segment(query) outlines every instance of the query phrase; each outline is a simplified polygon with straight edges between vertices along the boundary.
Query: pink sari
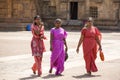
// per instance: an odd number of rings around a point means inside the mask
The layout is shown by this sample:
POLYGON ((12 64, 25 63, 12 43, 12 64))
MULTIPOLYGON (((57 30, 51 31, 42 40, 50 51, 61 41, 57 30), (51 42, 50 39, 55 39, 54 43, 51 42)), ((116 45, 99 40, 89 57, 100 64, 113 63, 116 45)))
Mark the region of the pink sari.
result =
POLYGON ((51 61, 51 68, 56 68, 56 74, 61 74, 64 70, 64 63, 65 57, 64 44, 64 40, 62 39, 66 38, 67 34, 65 30, 62 28, 57 29, 53 28, 51 30, 51 34, 53 35, 52 44, 52 48, 51 61))
POLYGON ((35 63, 33 64, 32 69, 35 74, 37 69, 38 71, 38 75, 41 75, 42 73, 41 65, 42 61, 42 56, 44 51, 45 53, 45 48, 44 44, 43 39, 47 39, 46 38, 44 35, 44 26, 41 27, 41 30, 37 25, 33 25, 32 24, 31 29, 33 35, 31 43, 32 55, 33 56, 34 56, 35 63))
POLYGON ((89 29, 85 28, 83 28, 81 32, 84 36, 83 44, 83 48, 84 58, 86 64, 86 68, 87 72, 92 72, 90 71, 94 72, 98 71, 97 67, 96 66, 95 61, 97 57, 98 45, 95 39, 97 35, 98 36, 100 40, 101 38, 101 34, 97 28, 95 27, 93 27, 89 29))

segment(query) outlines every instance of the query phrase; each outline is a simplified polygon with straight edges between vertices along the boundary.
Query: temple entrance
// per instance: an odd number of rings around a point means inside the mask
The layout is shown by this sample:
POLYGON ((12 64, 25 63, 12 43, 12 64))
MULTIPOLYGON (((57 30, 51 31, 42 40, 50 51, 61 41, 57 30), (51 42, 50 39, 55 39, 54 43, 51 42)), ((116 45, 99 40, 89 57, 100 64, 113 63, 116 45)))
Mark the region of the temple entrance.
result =
POLYGON ((77 18, 78 20, 78 2, 70 2, 70 19, 76 20, 77 18))

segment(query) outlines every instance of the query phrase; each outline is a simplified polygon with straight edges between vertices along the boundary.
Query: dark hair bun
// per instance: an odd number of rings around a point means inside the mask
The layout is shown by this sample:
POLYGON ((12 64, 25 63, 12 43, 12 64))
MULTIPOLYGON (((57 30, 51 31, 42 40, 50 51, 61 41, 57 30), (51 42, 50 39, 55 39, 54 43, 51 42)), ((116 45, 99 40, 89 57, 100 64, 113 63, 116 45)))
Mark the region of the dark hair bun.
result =
POLYGON ((37 18, 40 19, 40 16, 38 15, 37 14, 34 18, 35 21, 37 18))

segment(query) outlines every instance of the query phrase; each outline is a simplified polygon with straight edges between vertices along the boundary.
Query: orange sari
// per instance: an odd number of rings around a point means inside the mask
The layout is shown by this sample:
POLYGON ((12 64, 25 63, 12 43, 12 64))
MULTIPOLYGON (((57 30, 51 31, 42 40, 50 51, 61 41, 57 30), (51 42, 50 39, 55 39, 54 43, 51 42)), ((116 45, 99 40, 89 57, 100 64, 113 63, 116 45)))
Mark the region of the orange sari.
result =
POLYGON ((87 72, 94 72, 98 71, 97 67, 95 63, 95 61, 97 57, 98 45, 95 39, 97 35, 98 36, 100 40, 101 38, 101 34, 99 30, 95 27, 92 26, 91 28, 87 29, 88 28, 83 28, 81 32, 82 34, 83 35, 84 35, 83 43, 83 47, 84 59, 86 64, 86 68, 87 72))

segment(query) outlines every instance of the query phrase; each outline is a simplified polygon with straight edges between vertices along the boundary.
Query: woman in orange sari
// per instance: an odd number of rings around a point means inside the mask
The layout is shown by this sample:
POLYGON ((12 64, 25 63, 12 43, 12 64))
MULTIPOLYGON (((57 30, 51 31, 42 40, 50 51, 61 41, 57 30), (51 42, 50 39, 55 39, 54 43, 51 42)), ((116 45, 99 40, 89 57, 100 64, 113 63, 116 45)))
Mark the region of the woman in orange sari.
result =
POLYGON ((34 22, 31 27, 32 35, 33 35, 31 43, 32 55, 33 56, 34 56, 35 63, 33 64, 32 69, 32 70, 35 75, 37 70, 38 72, 38 76, 41 76, 42 72, 41 66, 43 53, 45 51, 45 47, 44 44, 43 39, 47 39, 46 38, 44 35, 44 27, 41 23, 40 19, 40 15, 39 17, 38 15, 34 17, 34 22))
POLYGON ((79 48, 82 43, 83 43, 83 54, 86 66, 86 70, 88 75, 91 75, 91 72, 97 72, 98 70, 96 66, 95 61, 97 57, 97 52, 98 50, 102 50, 101 43, 100 39, 101 41, 101 34, 99 30, 94 26, 93 25, 93 21, 91 17, 89 17, 85 25, 81 31, 81 36, 77 47, 76 52, 79 53, 79 48))

